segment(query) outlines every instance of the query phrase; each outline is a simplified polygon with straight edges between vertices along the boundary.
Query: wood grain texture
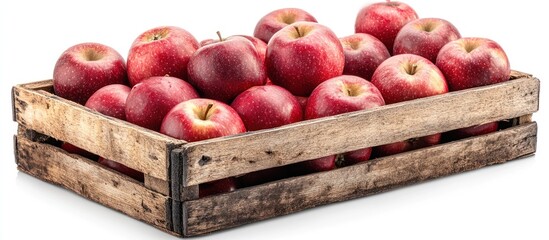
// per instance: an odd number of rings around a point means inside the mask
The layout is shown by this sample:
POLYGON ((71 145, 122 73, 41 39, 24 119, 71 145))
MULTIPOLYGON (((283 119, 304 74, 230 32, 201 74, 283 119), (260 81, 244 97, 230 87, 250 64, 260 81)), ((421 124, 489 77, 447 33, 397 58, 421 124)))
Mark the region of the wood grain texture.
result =
POLYGON ((169 181, 169 154, 172 149, 183 144, 184 142, 137 126, 121 120, 109 117, 70 101, 64 99, 42 90, 27 89, 25 85, 14 86, 14 107, 16 121, 21 125, 59 140, 67 142, 101 156, 123 164, 160 180, 169 181))
POLYGON ((168 196, 170 195, 170 185, 169 181, 167 181, 155 178, 145 174, 144 177, 144 185, 145 187, 154 191, 162 194, 168 196))
POLYGON ((517 79, 498 84, 449 93, 441 95, 383 106, 378 108, 301 122, 276 128, 186 144, 183 148, 186 161, 182 180, 183 186, 189 186, 250 172, 260 170, 368 147, 391 143, 408 139, 499 120, 512 118, 536 112, 539 104, 539 79, 521 75, 515 72, 517 79))
POLYGON ((189 201, 183 203, 183 215, 186 221, 186 226, 183 230, 185 236, 193 236, 295 212, 321 205, 355 198, 385 191, 394 188, 452 174, 480 168, 490 165, 502 163, 536 152, 537 124, 532 122, 490 134, 448 143, 392 156, 377 159, 356 165, 325 172, 282 180, 225 194, 189 201))
POLYGON ((166 231, 170 231, 171 223, 171 203, 169 197, 148 189, 133 179, 103 167, 95 162, 73 154, 67 154, 59 148, 43 143, 34 142, 22 136, 17 136, 17 149, 18 169, 42 180, 55 184, 72 191, 84 197, 114 209, 166 231))

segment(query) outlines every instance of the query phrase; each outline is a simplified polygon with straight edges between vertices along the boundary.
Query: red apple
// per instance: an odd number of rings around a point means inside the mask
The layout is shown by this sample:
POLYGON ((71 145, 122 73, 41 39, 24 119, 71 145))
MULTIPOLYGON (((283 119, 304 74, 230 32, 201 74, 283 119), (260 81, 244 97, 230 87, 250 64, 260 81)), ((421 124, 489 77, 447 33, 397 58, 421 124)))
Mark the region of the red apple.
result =
POLYGON ((346 75, 333 78, 326 81, 317 86, 308 99, 306 107, 305 116, 306 119, 311 119, 318 118, 340 114, 353 111, 368 109, 384 105, 384 100, 380 91, 373 84, 362 78, 356 76, 346 75))
POLYGON ((97 111, 105 115, 109 116, 123 120, 126 120, 125 114, 126 100, 131 90, 128 86, 119 84, 111 84, 113 85, 108 85, 96 91, 88 100, 84 106, 97 111))
POLYGON ((348 152, 343 154, 344 164, 347 165, 351 165, 366 161, 370 159, 372 152, 372 148, 363 148, 365 149, 361 149, 354 151, 348 152))
POLYGON ((61 144, 61 148, 69 153, 76 154, 82 156, 91 160, 97 160, 98 158, 98 156, 92 153, 66 142, 64 142, 61 144))
POLYGON ((255 86, 239 94, 232 103, 231 106, 239 115, 248 131, 252 131, 277 127, 296 122, 301 121, 303 117, 301 107, 297 99, 288 91, 281 87, 274 85, 265 85, 263 86, 255 86))
POLYGON ((102 87, 112 84, 123 84, 127 82, 126 71, 126 66, 123 58, 117 51, 110 47, 97 43, 82 43, 71 47, 62 53, 55 65, 53 76, 53 85, 55 94, 61 97, 71 100, 80 104, 84 104, 92 94, 102 87))
POLYGON ((499 122, 489 122, 491 123, 482 124, 470 127, 463 128, 454 130, 447 133, 446 132, 446 136, 448 136, 449 140, 457 140, 469 137, 481 135, 486 134, 497 131, 499 126, 499 122))
POLYGON ((444 76, 438 68, 426 58, 417 55, 409 54, 402 54, 393 56, 382 63, 376 70, 373 75, 371 82, 378 88, 387 104, 405 101, 425 97, 441 94, 448 92, 448 87, 444 76))
POLYGON ((286 166, 293 175, 303 175, 317 172, 328 171, 336 168, 336 155, 332 155, 330 156, 324 157, 316 159, 303 161, 286 166))
MULTIPOLYGON (((404 54, 391 57, 382 63, 375 71, 371 81, 380 91, 386 103, 388 104, 411 100, 440 94, 447 93, 448 89, 444 76, 436 66, 427 59, 418 55, 408 54, 404 54)), ((436 144, 440 141, 440 134, 433 135, 422 137, 378 147, 376 151, 379 155, 383 156, 406 151, 436 144)))
POLYGON ((460 34, 456 27, 446 20, 435 18, 424 18, 412 21, 405 25, 399 32, 395 40, 394 45, 393 52, 395 55, 400 54, 406 54, 406 53, 419 55, 425 57, 435 64, 438 53, 443 46, 449 42, 461 38, 460 34))
POLYGON ((134 179, 138 181, 143 182, 144 180, 144 174, 141 172, 134 169, 128 167, 120 163, 100 157, 98 161, 98 163, 99 163, 107 167, 117 171, 134 179))
POLYGON ((152 77, 143 81, 132 88, 127 98, 125 112, 127 121, 155 131, 159 131, 164 116, 177 104, 190 99, 199 97, 198 95, 189 83, 177 78, 165 76, 166 77, 152 77))
POLYGON ((215 195, 223 193, 230 192, 235 190, 237 185, 235 180, 232 176, 228 178, 222 179, 210 182, 200 184, 199 187, 199 196, 200 198, 208 196, 215 195))
POLYGON ((367 80, 370 80, 376 68, 385 60, 391 56, 384 44, 376 38, 371 35, 362 33, 357 33, 340 39, 345 56, 345 66, 342 74, 359 76, 367 80))
POLYGON ((127 68, 130 84, 133 86, 142 81, 150 77, 157 76, 163 76, 167 75, 183 79, 187 79, 187 65, 192 54, 199 48, 199 44, 195 38, 188 32, 182 28, 170 26, 163 26, 148 30, 137 37, 130 48, 127 61, 128 69, 127 68))
POLYGON ((276 33, 268 43, 266 61, 268 74, 273 83, 285 88, 295 95, 300 96, 308 96, 316 86, 328 79, 342 74, 345 62, 342 46, 335 34, 328 28, 320 24, 311 22, 297 22, 287 26, 276 33))
POLYGON ((244 124, 236 111, 224 103, 215 100, 198 98, 183 102, 171 109, 164 119, 160 128, 160 132, 172 137, 190 142, 242 133, 246 131, 244 124))
POLYGON ((265 84, 266 78, 265 65, 253 44, 246 38, 234 36, 223 41, 220 36, 220 42, 207 45, 196 51, 191 58, 188 66, 189 82, 196 87, 203 97, 222 101, 227 103, 233 100, 237 95, 251 87, 265 84))
MULTIPOLYGON (((233 35, 239 37, 243 37, 249 40, 253 44, 257 51, 262 62, 265 62, 265 59, 267 44, 260 39, 258 38, 246 35, 233 35)), ((200 42, 200 46, 203 47, 210 44, 219 42, 219 39, 206 39, 200 42)), ((234 36, 230 36, 231 37, 229 37, 224 40, 226 40, 234 36)))
POLYGON ((409 22, 418 18, 417 13, 407 4, 399 2, 386 0, 386 2, 373 3, 361 9, 358 14, 355 23, 355 33, 365 33, 370 34, 377 38, 384 43, 389 52, 392 52, 395 38, 402 27, 409 22))
POLYGON ((505 53, 499 44, 491 40, 482 38, 461 38, 445 45, 439 52, 436 63, 445 76, 450 90, 454 91, 497 83, 509 80, 510 74, 510 67, 508 59, 505 53))
POLYGON ((269 13, 260 19, 256 25, 254 32, 254 37, 260 39, 266 43, 268 43, 271 37, 277 32, 283 28, 295 22, 301 21, 318 22, 312 15, 305 11, 301 9, 295 8, 285 8, 273 11, 269 13))
MULTIPOLYGON (((335 115, 353 111, 369 109, 384 105, 385 103, 381 93, 373 84, 362 78, 356 76, 344 75, 326 81, 317 86, 308 99, 305 114, 305 119, 311 119, 335 115)), ((354 163, 369 160, 371 149, 366 149, 362 149, 346 154, 345 163, 354 163)))

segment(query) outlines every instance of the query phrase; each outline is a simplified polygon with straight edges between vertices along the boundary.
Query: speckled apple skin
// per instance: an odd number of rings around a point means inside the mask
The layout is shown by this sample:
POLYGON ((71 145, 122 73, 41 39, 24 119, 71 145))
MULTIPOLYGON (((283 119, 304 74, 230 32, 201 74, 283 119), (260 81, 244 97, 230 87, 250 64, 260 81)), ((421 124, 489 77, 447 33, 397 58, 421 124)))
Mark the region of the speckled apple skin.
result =
POLYGON ((112 84, 101 88, 94 93, 88 100, 85 105, 87 107, 108 116, 123 120, 126 120, 125 111, 126 101, 131 89, 128 86, 120 84, 112 84))
POLYGON ((177 104, 187 100, 200 97, 190 84, 178 78, 172 77, 152 77, 134 86, 131 90, 127 98, 125 112, 127 121, 154 131, 159 131, 164 116, 177 104))
POLYGON ((311 22, 297 22, 287 26, 276 33, 268 43, 266 61, 268 76, 274 84, 285 88, 295 95, 300 96, 308 96, 317 85, 333 77, 341 75, 344 69, 345 59, 342 46, 337 37, 329 28, 320 24, 311 22))
POLYGON ((187 67, 189 60, 192 55, 199 47, 198 41, 187 31, 181 28, 172 26, 163 26, 148 30, 137 37, 134 41, 130 48, 127 60, 128 74, 129 81, 132 86, 150 77, 157 76, 164 76, 166 75, 186 80, 188 79, 187 72, 187 67), (154 35, 159 35, 164 36, 160 39, 154 40, 154 35))
POLYGON ((451 23, 443 19, 433 18, 422 18, 410 22, 403 27, 399 32, 395 40, 394 45, 393 52, 395 55, 400 54, 414 54, 419 55, 428 59, 433 63, 436 63, 437 56, 441 48, 448 43, 461 38, 461 35, 456 27, 451 23), (429 31, 424 30, 426 26, 429 27, 429 31))
POLYGON ((387 1, 385 2, 373 3, 362 8, 357 15, 355 22, 355 33, 364 33, 371 34, 385 44, 386 48, 392 53, 394 41, 398 33, 403 26, 409 22, 418 18, 417 13, 408 5, 404 3, 393 1, 387 1))
POLYGON ((282 9, 275 10, 267 14, 258 21, 254 30, 254 37, 260 39, 266 43, 268 43, 272 36, 277 32, 286 26, 295 22, 300 21, 317 22, 317 20, 309 13, 302 9, 296 8, 284 8, 282 9))
POLYGON ((196 98, 181 103, 172 108, 165 117, 160 128, 160 132, 169 136, 191 142, 241 133, 246 132, 244 124, 236 111, 226 104, 212 99, 196 98), (204 113, 210 103, 211 107, 208 112, 208 118, 204 120, 200 118, 200 114, 204 113))
POLYGON ((123 57, 117 51, 110 47, 99 43, 83 43, 72 46, 62 53, 55 65, 53 75, 53 85, 55 94, 61 97, 78 103, 83 105, 94 92, 107 85, 114 84, 124 84, 127 82, 126 67, 123 57), (89 60, 86 56, 89 51, 93 51, 100 55, 100 59, 89 60))
POLYGON ((345 57, 345 65, 343 74, 348 75, 353 75, 361 77, 367 80, 370 80, 375 70, 382 62, 390 57, 390 53, 381 41, 371 35, 363 33, 358 33, 347 36, 339 39, 342 45, 345 57))
POLYGON ((297 99, 288 91, 281 87, 274 85, 265 85, 263 86, 255 86, 239 94, 232 103, 231 106, 239 115, 244 123, 247 130, 250 131, 273 128, 300 121, 303 119, 302 109, 297 99))
POLYGON ((188 66, 189 82, 198 90, 202 97, 229 103, 239 94, 251 87, 265 84, 266 77, 265 65, 254 45, 247 39, 243 37, 233 36, 221 42, 213 43, 206 45, 195 52, 191 58, 188 66))
POLYGON ((493 84, 501 82, 508 81, 511 73, 509 61, 506 54, 499 44, 492 40, 483 38, 463 38, 451 42, 444 46, 440 51, 437 58, 436 64, 445 76, 450 90, 454 91, 493 84), (466 52, 465 45, 474 44, 478 46, 470 52, 466 52))

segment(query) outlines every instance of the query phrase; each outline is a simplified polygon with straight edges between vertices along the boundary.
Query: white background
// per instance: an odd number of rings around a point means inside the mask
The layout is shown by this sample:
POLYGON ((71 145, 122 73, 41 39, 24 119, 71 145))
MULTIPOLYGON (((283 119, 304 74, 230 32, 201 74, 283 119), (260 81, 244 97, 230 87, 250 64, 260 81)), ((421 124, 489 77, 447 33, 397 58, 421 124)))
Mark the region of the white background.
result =
MULTIPOLYGON (((0 164, 1 208, 0 239, 176 239, 171 236, 145 224, 64 190, 18 172, 13 158, 12 137, 16 130, 16 124, 11 121, 10 88, 15 84, 52 78, 53 67, 60 53, 74 44, 91 41, 113 46, 125 57, 134 38, 147 29, 162 25, 175 25, 187 29, 199 40, 216 37, 215 33, 218 29, 226 36, 237 34, 251 34, 258 19, 271 10, 284 7, 298 7, 309 11, 323 24, 333 29, 338 36, 353 34, 355 17, 360 8, 371 1, 170 1, 159 0, 142 2, 97 1, 0 1, 0 64, 1 150, 0 164)), ((547 224, 549 220, 549 168, 547 144, 549 119, 547 117, 548 93, 542 88, 540 110, 533 118, 539 123, 538 152, 534 157, 408 187, 373 196, 326 206, 209 235, 203 239, 480 239, 549 239, 547 224)), ((439 17, 451 21, 464 36, 481 36, 496 40, 507 52, 512 68, 533 74, 543 81, 548 79, 546 24, 549 20, 540 1, 430 1, 408 0, 421 17, 439 17)))

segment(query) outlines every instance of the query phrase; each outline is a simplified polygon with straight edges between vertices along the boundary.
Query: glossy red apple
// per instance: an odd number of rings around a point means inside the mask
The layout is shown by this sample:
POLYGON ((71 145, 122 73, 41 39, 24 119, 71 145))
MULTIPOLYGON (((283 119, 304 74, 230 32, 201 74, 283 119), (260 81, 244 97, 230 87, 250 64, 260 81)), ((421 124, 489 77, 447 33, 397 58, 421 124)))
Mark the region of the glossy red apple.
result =
POLYGON ((345 65, 343 74, 348 75, 353 75, 361 77, 367 80, 370 80, 376 68, 385 60, 390 57, 390 53, 381 41, 371 35, 362 33, 357 33, 340 39, 345 56, 345 65))
POLYGON ((385 44, 386 48, 392 53, 394 40, 402 27, 409 22, 418 18, 417 13, 408 5, 404 3, 387 0, 389 1, 374 3, 366 6, 359 11, 355 23, 355 33, 364 33, 371 34, 385 44))
POLYGON ((235 36, 224 40, 220 37, 220 42, 210 44, 203 47, 196 51, 191 58, 188 67, 189 81, 200 92, 202 97, 213 99, 228 103, 232 101, 237 95, 251 87, 265 84, 266 78, 265 65, 260 56, 257 50, 249 40, 243 37, 239 37, 235 36))
POLYGON ((123 84, 127 82, 126 67, 123 57, 114 49, 105 45, 97 43, 83 43, 72 46, 62 53, 55 65, 53 75, 53 85, 55 94, 63 98, 82 104, 86 102, 91 95, 99 89, 107 85, 114 84, 123 84))
POLYGON ((126 104, 126 100, 131 90, 128 86, 119 84, 111 84, 113 85, 108 85, 96 91, 88 100, 84 106, 97 111, 105 115, 109 116, 123 120, 126 120, 125 111, 126 104))
POLYGON ((187 67, 190 57, 199 47, 198 41, 188 32, 182 28, 171 26, 163 26, 151 29, 138 36, 134 41, 130 49, 127 61, 129 82, 133 86, 149 77, 158 76, 163 76, 167 75, 187 80, 187 67))
POLYGON ((308 96, 317 85, 331 78, 342 74, 345 62, 342 46, 335 34, 328 28, 320 24, 311 22, 297 22, 287 26, 276 33, 268 43, 266 60, 268 75, 271 80, 274 84, 285 88, 295 95, 300 96, 308 96))
POLYGON ((410 100, 425 97, 441 94, 448 92, 448 87, 444 76, 438 68, 426 58, 417 55, 409 54, 402 54, 393 56, 382 63, 375 71, 371 81, 380 91, 386 103, 388 104, 410 100))
POLYGON ((497 83, 509 80, 510 74, 510 66, 507 56, 499 44, 491 40, 483 38, 461 38, 445 45, 439 52, 436 63, 446 78, 450 90, 454 91, 497 83))
POLYGON ((160 128, 160 132, 172 137, 190 142, 242 133, 246 131, 244 124, 236 111, 224 103, 215 100, 199 98, 195 98, 181 103, 171 109, 165 117, 160 128))
MULTIPOLYGON (((344 75, 326 81, 317 86, 308 99, 305 114, 305 119, 311 119, 335 115, 355 111, 369 109, 384 105, 385 103, 381 93, 373 84, 362 78, 356 76, 344 75)), ((345 162, 351 164, 368 160, 372 149, 367 148, 345 154, 345 162)))
POLYGON ((143 182, 144 180, 144 174, 141 172, 134 169, 128 167, 120 163, 100 157, 98 161, 98 163, 99 163, 107 167, 117 171, 134 179, 138 181, 143 182))
POLYGON ((135 124, 155 131, 159 131, 164 116, 177 104, 190 99, 199 97, 198 95, 190 84, 178 78, 164 76, 166 77, 151 77, 134 86, 131 90, 127 98, 125 112, 127 121, 135 124))
POLYGON ((491 123, 482 124, 470 127, 463 128, 454 130, 449 132, 445 134, 449 140, 457 140, 469 137, 487 134, 498 130, 499 124, 498 122, 489 122, 491 123))
MULTIPOLYGON (((228 37, 224 40, 226 40, 234 36, 243 37, 249 40, 254 46, 263 62, 265 61, 265 59, 267 44, 260 39, 258 38, 246 35, 236 35, 228 37)), ((202 47, 213 43, 217 43, 221 40, 217 39, 206 39, 202 41, 201 40, 200 45, 202 47)))
MULTIPOLYGON (((380 91, 386 103, 388 104, 400 102, 446 93, 448 92, 448 87, 443 75, 437 67, 426 58, 417 55, 409 54, 404 54, 391 57, 382 63, 374 73, 371 81, 380 91)), ((435 134, 433 135, 411 139, 406 141, 380 146, 375 149, 376 155, 383 156, 398 153, 436 144, 440 141, 441 134, 435 134)))
POLYGON ((318 22, 312 15, 305 11, 301 9, 295 8, 283 8, 271 12, 266 15, 260 19, 256 25, 254 32, 254 37, 260 39, 266 43, 268 43, 271 37, 282 28, 295 22, 301 21, 318 22))
POLYGON ((375 85, 362 78, 355 76, 347 75, 343 75, 328 80, 317 86, 308 99, 306 107, 305 116, 306 119, 311 119, 318 118, 356 111, 368 109, 384 105, 384 100, 381 93, 375 85))
POLYGON ((239 94, 232 103, 231 106, 239 115, 248 131, 252 131, 272 128, 300 121, 303 119, 301 106, 296 98, 288 91, 281 87, 274 85, 266 85, 262 86, 255 86, 239 94))
POLYGON ((455 26, 449 22, 445 20, 437 18, 422 18, 410 22, 401 29, 396 37, 394 44, 393 52, 395 55, 400 54, 406 54, 406 53, 419 55, 424 57, 435 63, 438 54, 441 48, 449 42, 451 42, 462 37, 455 26))

